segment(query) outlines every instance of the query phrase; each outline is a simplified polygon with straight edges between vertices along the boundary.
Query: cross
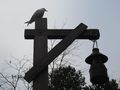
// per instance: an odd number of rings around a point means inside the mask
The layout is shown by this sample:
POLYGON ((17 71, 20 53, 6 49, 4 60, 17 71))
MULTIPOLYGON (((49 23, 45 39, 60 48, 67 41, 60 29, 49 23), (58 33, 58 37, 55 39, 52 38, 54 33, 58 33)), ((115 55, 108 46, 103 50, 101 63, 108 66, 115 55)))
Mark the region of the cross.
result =
POLYGON ((43 18, 35 21, 35 29, 26 29, 25 32, 25 39, 34 39, 34 47, 33 66, 25 75, 25 80, 30 83, 32 80, 33 82, 33 90, 48 90, 48 65, 60 54, 76 39, 84 39, 95 40, 99 39, 100 36, 99 31, 98 29, 87 29, 87 27, 86 25, 82 23, 78 25, 75 29, 47 29, 47 18, 43 18), (57 44, 52 50, 48 52, 47 49, 47 39, 62 39, 62 41, 57 44))

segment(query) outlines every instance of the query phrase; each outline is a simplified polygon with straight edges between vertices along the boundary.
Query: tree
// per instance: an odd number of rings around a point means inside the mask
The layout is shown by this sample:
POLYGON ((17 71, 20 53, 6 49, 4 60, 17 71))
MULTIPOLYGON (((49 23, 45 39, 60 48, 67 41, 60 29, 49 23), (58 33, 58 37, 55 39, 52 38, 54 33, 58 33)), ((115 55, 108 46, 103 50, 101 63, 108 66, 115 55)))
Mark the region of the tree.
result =
POLYGON ((90 86, 85 86, 83 90, 95 90, 95 88, 93 86, 89 85, 90 86))
POLYGON ((83 89, 86 90, 120 90, 119 85, 116 81, 115 79, 111 79, 110 81, 104 84, 100 85, 96 84, 98 85, 93 85, 87 86, 83 89))
MULTIPOLYGON (((75 53, 73 52, 76 51, 76 52, 79 51, 79 47, 82 46, 80 44, 82 43, 78 43, 78 40, 76 40, 71 44, 73 45, 71 45, 65 50, 52 62, 51 63, 49 66, 50 70, 51 73, 55 68, 58 68, 66 65, 67 64, 71 64, 70 58, 68 61, 67 57, 71 57, 69 56, 76 57, 81 57, 75 53)), ((52 39, 54 40, 48 40, 48 51, 49 51, 55 47, 53 46, 55 46, 62 40, 58 40, 52 39)), ((66 19, 63 23, 63 26, 62 24, 61 28, 62 30, 65 26, 67 22, 66 19)), ((54 29, 57 29, 56 25, 56 21, 54 24, 54 29)))
POLYGON ((119 86, 116 80, 114 79, 111 80, 104 85, 104 90, 120 90, 119 86))
MULTIPOLYGON (((18 59, 14 57, 13 58, 12 62, 11 60, 7 61, 5 66, 8 68, 4 69, 4 72, 0 72, 0 90, 23 90, 24 87, 24 90, 32 90, 32 85, 27 83, 23 78, 24 74, 26 71, 27 70, 30 68, 30 64, 31 64, 29 59, 28 59, 25 57, 21 58, 23 59, 18 59)), ((1 71, 3 71, 2 69, 1 71)))
POLYGON ((83 77, 81 71, 80 70, 76 71, 75 68, 74 68, 70 66, 66 66, 64 67, 60 67, 55 69, 50 75, 50 80, 49 87, 50 85, 50 90, 81 90, 82 88, 85 84, 85 77, 83 77))

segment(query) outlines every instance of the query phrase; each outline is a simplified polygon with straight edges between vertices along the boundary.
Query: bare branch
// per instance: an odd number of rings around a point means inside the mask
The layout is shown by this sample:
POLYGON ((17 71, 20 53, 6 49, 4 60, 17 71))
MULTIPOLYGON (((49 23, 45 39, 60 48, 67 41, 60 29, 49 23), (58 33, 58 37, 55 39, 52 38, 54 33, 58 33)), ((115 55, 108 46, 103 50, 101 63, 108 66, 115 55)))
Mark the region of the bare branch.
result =
POLYGON ((6 78, 6 76, 4 76, 1 72, 0 74, 7 82, 7 84, 14 87, 13 83, 6 78))

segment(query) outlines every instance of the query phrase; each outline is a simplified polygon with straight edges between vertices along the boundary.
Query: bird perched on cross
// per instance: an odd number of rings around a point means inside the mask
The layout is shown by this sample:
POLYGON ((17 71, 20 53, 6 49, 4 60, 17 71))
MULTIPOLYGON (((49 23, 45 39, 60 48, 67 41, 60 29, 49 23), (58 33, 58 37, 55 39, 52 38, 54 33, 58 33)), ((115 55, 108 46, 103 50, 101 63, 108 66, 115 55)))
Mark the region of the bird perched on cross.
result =
POLYGON ((41 19, 43 16, 45 12, 46 12, 48 11, 44 8, 42 8, 37 10, 36 9, 35 13, 34 13, 29 21, 28 21, 24 23, 28 25, 27 26, 32 23, 38 19, 41 19))

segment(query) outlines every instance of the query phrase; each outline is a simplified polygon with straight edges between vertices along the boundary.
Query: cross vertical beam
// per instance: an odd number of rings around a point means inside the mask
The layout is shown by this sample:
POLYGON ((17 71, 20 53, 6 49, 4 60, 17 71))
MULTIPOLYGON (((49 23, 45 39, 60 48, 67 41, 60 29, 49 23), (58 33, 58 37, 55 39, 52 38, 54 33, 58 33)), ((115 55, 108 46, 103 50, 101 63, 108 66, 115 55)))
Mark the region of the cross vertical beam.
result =
MULTIPOLYGON (((42 58, 46 55, 48 51, 47 50, 47 34, 43 35, 45 36, 41 36, 35 35, 34 42, 34 49, 33 62, 33 66, 35 66, 39 63, 37 63, 39 59, 41 63, 42 62, 44 62, 40 59, 42 58)), ((33 80, 33 90, 48 90, 48 67, 45 67, 47 68, 43 71, 42 72, 37 78, 38 79, 33 80)), ((44 19, 39 19, 35 21, 35 30, 37 30, 42 33, 42 32, 46 33, 47 31, 47 18, 42 18, 44 19)))

